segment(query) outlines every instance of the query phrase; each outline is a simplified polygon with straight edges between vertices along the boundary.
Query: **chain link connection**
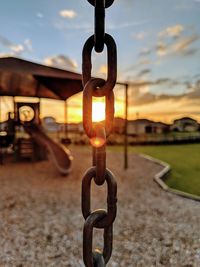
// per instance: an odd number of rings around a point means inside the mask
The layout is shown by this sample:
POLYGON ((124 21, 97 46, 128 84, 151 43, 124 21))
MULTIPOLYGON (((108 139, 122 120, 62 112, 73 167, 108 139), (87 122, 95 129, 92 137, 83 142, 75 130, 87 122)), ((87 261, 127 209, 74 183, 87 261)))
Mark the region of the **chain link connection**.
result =
POLYGON ((89 37, 84 46, 82 54, 83 61, 82 66, 82 77, 84 89, 83 92, 83 125, 86 133, 93 147, 93 167, 89 168, 83 177, 82 186, 82 212, 85 219, 83 234, 83 260, 86 267, 105 267, 110 258, 112 253, 113 225, 117 211, 117 186, 114 175, 106 167, 106 139, 112 131, 112 126, 114 118, 114 96, 113 89, 116 83, 117 75, 117 51, 115 41, 109 34, 105 33, 105 8, 107 8, 113 4, 114 0, 89 0, 87 1, 95 7, 95 34, 89 37), (92 53, 93 47, 98 54, 103 51, 105 43, 107 47, 107 60, 108 68, 107 80, 91 77, 92 65, 92 53), (95 184, 99 186, 107 182, 107 211, 102 209, 91 211, 91 180, 94 179, 95 184), (92 121, 92 97, 105 97, 105 122, 94 124, 92 121), (104 229, 104 242, 103 251, 95 250, 93 253, 93 229, 96 228, 104 229))
MULTIPOLYGON (((95 128, 93 127, 92 118, 92 97, 97 94, 95 94, 95 91, 97 91, 101 89, 96 89, 99 83, 100 85, 102 80, 103 79, 90 79, 85 86, 83 92, 83 123, 84 129, 89 138, 93 138, 96 134, 95 128)), ((108 137, 111 132, 114 116, 114 95, 113 91, 110 91, 106 96, 106 107, 105 114, 106 112, 105 121, 105 129, 106 137, 108 137)))
MULTIPOLYGON (((110 170, 106 169, 105 174, 105 179, 107 183, 107 189, 108 193, 107 202, 107 213, 105 217, 94 225, 97 228, 102 228, 106 227, 111 224, 112 224, 115 219, 117 210, 117 205, 116 207, 117 199, 117 185, 114 176, 110 170)), ((91 214, 91 201, 90 197, 91 191, 91 182, 94 177, 94 181, 95 180, 96 174, 96 167, 90 167, 85 174, 82 181, 82 212, 85 219, 91 214)))
MULTIPOLYGON (((105 36, 104 41, 107 47, 107 61, 108 68, 107 66, 108 72, 107 77, 107 81, 103 83, 102 81, 97 90, 96 89, 93 96, 100 97, 105 96, 109 91, 113 90, 114 87, 116 83, 117 75, 117 50, 116 45, 114 40, 109 34, 105 34, 105 36)), ((94 46, 94 35, 93 35, 89 37, 84 46, 82 54, 83 61, 82 64, 82 69, 83 85, 84 87, 91 78, 92 62, 91 63, 92 54, 92 50, 94 46)))
POLYGON ((93 255, 94 267, 103 267, 105 266, 105 262, 103 256, 100 251, 96 249, 94 253, 93 251, 93 255))
MULTIPOLYGON (((94 255, 92 251, 93 243, 93 229, 97 223, 98 222, 106 216, 106 211, 104 210, 96 210, 88 216, 85 222, 83 232, 83 258, 84 262, 87 267, 93 267, 94 265, 94 255)), ((101 261, 105 262, 105 264, 108 262, 111 256, 112 250, 112 233, 113 229, 112 224, 104 228, 104 244, 103 253, 99 253, 101 257, 101 261)), ((101 265, 104 266, 106 265, 101 265)))
POLYGON ((96 136, 90 140, 91 144, 96 144, 96 146, 93 145, 93 166, 96 166, 96 175, 94 178, 96 184, 98 185, 102 185, 105 181, 106 162, 106 136, 105 129, 102 124, 97 124, 95 128, 96 136))
MULTIPOLYGON (((114 0, 104 0, 105 2, 105 8, 107 8, 111 6, 113 4, 114 0)), ((88 0, 88 1, 91 5, 95 6, 95 4, 96 0, 88 0)), ((97 1, 98 1, 99 0, 97 0, 97 1)))

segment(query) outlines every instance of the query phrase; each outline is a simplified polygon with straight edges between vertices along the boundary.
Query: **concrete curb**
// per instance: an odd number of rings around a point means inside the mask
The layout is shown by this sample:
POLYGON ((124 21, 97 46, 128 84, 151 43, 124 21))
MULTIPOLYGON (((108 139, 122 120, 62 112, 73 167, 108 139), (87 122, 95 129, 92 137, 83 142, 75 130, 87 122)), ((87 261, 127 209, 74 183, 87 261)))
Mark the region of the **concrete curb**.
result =
POLYGON ((195 195, 188 193, 175 189, 169 187, 164 181, 171 172, 171 170, 172 170, 170 165, 164 162, 154 158, 145 154, 138 154, 142 157, 150 161, 163 167, 163 169, 158 173, 154 176, 154 180, 162 189, 166 191, 177 195, 182 197, 191 199, 196 201, 200 201, 200 196, 195 195))

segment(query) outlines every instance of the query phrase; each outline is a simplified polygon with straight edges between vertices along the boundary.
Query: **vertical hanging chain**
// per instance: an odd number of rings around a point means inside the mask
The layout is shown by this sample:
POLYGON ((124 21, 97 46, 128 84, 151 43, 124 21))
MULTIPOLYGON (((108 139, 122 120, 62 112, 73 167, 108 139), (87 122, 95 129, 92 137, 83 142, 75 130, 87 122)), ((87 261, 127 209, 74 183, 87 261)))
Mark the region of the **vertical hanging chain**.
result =
POLYGON ((113 4, 114 0, 88 0, 89 3, 94 6, 95 12, 95 34, 89 37, 84 46, 82 56, 83 60, 82 65, 82 79, 84 88, 83 93, 83 125, 86 133, 93 147, 93 166, 86 171, 82 181, 82 212, 85 220, 83 234, 83 260, 86 267, 105 267, 110 258, 112 253, 113 225, 117 211, 117 185, 114 176, 110 170, 106 168, 106 140, 112 130, 112 126, 114 118, 114 95, 113 90, 116 83, 117 73, 117 51, 115 41, 109 34, 105 33, 105 9, 109 7, 113 4), (101 53, 104 49, 104 44, 106 44, 107 50, 107 66, 108 71, 106 80, 91 77, 92 65, 92 52, 93 47, 97 53, 101 53), (107 182, 107 210, 99 209, 91 212, 91 180, 94 179, 95 184, 99 186, 107 182), (92 97, 105 97, 105 124, 99 123, 94 125, 92 121, 92 97), (93 229, 95 228, 104 229, 104 240, 103 251, 96 249, 93 252, 93 229))

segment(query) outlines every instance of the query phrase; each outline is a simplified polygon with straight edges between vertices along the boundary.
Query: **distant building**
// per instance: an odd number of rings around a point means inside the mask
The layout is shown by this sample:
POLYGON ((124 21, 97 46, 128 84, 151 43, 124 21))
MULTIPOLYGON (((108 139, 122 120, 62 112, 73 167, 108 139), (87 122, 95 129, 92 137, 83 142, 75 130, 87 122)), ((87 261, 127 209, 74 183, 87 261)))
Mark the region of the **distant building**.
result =
POLYGON ((64 132, 66 128, 67 132, 76 133, 82 133, 83 131, 83 127, 82 123, 67 123, 69 124, 62 123, 58 123, 54 117, 48 116, 43 118, 42 123, 43 128, 48 132, 53 132, 51 133, 58 132, 64 132))
POLYGON ((169 132, 170 128, 169 125, 161 122, 156 122, 146 119, 136 119, 138 120, 134 120, 128 121, 128 126, 127 133, 130 135, 150 134, 154 134, 165 133, 169 132))
POLYGON ((124 132, 125 120, 122 118, 116 117, 115 119, 114 117, 113 128, 113 132, 119 134, 125 133, 124 132))
POLYGON ((45 130, 49 132, 57 132, 59 129, 59 124, 57 123, 55 118, 50 116, 46 116, 48 117, 44 117, 42 121, 42 125, 45 130))
POLYGON ((60 123, 59 126, 59 131, 65 131, 65 128, 68 132, 75 133, 82 133, 83 131, 83 127, 82 123, 70 123, 64 124, 66 123, 60 123))
POLYGON ((80 131, 79 126, 79 124, 77 123, 69 123, 67 126, 67 128, 69 132, 78 133, 80 131))
POLYGON ((187 132, 191 132, 198 131, 199 129, 199 125, 197 121, 189 117, 185 117, 178 119, 174 120, 172 127, 171 125, 171 130, 174 131, 185 132, 183 131, 187 132))
POLYGON ((7 121, 3 121, 5 122, 0 122, 0 131, 7 131, 7 121))

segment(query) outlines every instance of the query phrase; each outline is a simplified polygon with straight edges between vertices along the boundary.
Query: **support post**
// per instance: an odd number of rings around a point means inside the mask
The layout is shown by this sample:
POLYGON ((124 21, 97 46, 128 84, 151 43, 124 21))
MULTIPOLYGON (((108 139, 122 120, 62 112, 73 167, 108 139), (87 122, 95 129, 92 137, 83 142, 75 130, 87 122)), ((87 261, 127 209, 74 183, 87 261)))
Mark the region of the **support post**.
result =
POLYGON ((124 169, 128 169, 128 139, 127 132, 128 116, 128 84, 125 84, 125 116, 124 120, 125 118, 124 129, 124 169))
POLYGON ((41 115, 41 99, 39 96, 38 101, 39 107, 38 108, 38 112, 39 122, 40 126, 42 124, 41 115))
MULTIPOLYGON (((3 123, 2 122, 2 115, 1 104, 2 96, 0 96, 0 123, 3 123)), ((0 127, 2 127, 2 124, 0 126, 0 127)), ((0 129, 1 131, 2 128, 0 128, 0 129)))
POLYGON ((64 103, 64 138, 67 139, 68 137, 68 107, 67 98, 64 103))
MULTIPOLYGON (((2 130, 2 113, 1 104, 2 96, 0 96, 0 133, 2 130)), ((0 143, 0 165, 3 165, 3 151, 0 143)))

